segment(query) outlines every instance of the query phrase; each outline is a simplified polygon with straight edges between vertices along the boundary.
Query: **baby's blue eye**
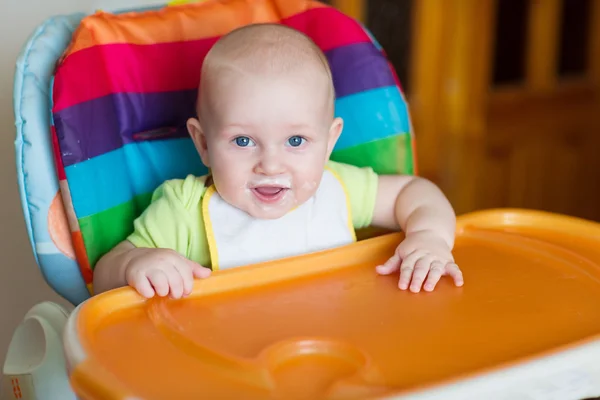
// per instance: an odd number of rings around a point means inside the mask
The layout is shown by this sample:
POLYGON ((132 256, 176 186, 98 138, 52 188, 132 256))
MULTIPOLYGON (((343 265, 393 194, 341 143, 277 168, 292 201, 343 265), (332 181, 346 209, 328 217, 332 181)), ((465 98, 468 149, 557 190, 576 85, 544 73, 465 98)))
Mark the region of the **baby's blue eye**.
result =
POLYGON ((249 146, 253 144, 253 142, 250 138, 243 136, 241 136, 234 139, 234 140, 236 144, 237 145, 241 147, 245 147, 249 146))
POLYGON ((288 139, 288 141, 289 145, 293 147, 297 147, 301 145, 305 140, 303 137, 299 136, 293 136, 288 139))

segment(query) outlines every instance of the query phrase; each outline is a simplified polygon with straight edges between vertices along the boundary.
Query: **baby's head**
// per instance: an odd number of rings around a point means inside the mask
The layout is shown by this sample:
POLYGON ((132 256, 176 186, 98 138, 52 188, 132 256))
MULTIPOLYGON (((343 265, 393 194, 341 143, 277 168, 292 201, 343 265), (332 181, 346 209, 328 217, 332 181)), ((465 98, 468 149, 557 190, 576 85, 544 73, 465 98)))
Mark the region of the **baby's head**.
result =
POLYGON ((211 169, 214 183, 219 194, 225 201, 257 218, 278 218, 308 200, 317 190, 327 161, 342 130, 342 120, 334 117, 334 91, 330 69, 322 52, 308 37, 297 31, 278 24, 259 24, 240 28, 221 38, 207 54, 202 68, 198 100, 198 119, 188 120, 188 128, 204 164, 211 169))

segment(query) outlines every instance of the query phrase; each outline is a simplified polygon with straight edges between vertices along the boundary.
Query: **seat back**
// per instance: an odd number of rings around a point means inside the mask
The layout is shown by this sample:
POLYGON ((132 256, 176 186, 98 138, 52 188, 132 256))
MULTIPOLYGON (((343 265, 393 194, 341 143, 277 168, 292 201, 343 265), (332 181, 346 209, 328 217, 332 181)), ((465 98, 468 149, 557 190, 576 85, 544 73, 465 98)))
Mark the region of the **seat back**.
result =
POLYGON ((131 233, 133 221, 149 203, 152 191, 165 180, 206 172, 185 129, 185 121, 194 114, 199 74, 205 54, 219 37, 240 26, 260 22, 278 22, 307 33, 324 52, 331 66, 336 94, 336 114, 345 120, 345 128, 332 155, 333 160, 374 168, 377 173, 414 173, 413 141, 407 107, 395 74, 379 45, 358 22, 323 4, 301 0, 273 0, 267 3, 244 0, 210 1, 124 14, 97 13, 82 20, 56 67, 52 91, 52 138, 61 196, 68 225, 71 252, 78 264, 80 276, 91 292, 92 269, 100 257, 131 233))

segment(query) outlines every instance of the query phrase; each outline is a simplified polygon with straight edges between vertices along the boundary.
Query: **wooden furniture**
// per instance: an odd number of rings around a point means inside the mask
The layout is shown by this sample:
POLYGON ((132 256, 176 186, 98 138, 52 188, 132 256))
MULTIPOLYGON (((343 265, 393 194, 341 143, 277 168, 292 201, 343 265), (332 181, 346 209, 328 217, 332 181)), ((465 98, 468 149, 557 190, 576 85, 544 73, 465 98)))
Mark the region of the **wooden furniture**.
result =
MULTIPOLYGON (((418 144, 420 174, 438 183, 450 198, 458 213, 493 207, 525 207, 569 214, 600 221, 600 159, 596 155, 600 147, 600 0, 331 0, 333 5, 367 23, 375 31, 378 23, 369 19, 369 13, 381 7, 404 7, 410 11, 409 46, 405 82, 418 144)), ((404 47, 405 36, 381 44, 390 52, 397 44, 404 47)))

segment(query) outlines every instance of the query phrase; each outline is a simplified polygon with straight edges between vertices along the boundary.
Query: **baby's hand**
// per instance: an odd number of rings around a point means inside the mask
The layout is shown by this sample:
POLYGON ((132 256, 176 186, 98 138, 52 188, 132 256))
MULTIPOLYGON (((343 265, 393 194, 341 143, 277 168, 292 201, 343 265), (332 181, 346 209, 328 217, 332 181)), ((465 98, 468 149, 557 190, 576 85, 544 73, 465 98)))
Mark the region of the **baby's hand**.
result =
POLYGON ((388 275, 400 269, 399 289, 404 290, 410 286, 410 290, 415 293, 420 292, 423 282, 425 291, 432 291, 442 276, 448 275, 453 278, 456 286, 462 286, 464 282, 462 272, 454 262, 451 250, 445 241, 438 235, 430 231, 410 233, 397 248, 394 255, 384 264, 377 267, 377 273, 384 275, 388 275))
POLYGON ((194 278, 205 278, 211 275, 211 270, 189 260, 173 250, 165 249, 136 248, 131 250, 131 255, 125 270, 125 277, 128 284, 134 288, 143 296, 151 299, 155 294, 161 297, 168 296, 177 299, 190 294, 192 290, 194 278))

